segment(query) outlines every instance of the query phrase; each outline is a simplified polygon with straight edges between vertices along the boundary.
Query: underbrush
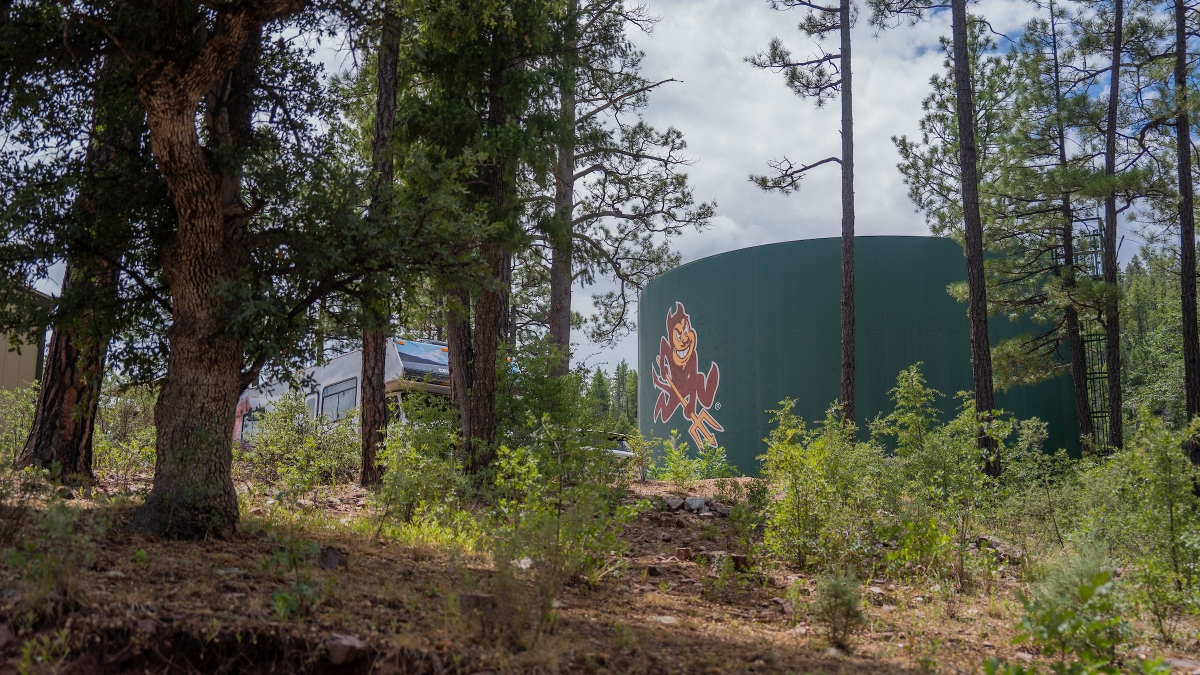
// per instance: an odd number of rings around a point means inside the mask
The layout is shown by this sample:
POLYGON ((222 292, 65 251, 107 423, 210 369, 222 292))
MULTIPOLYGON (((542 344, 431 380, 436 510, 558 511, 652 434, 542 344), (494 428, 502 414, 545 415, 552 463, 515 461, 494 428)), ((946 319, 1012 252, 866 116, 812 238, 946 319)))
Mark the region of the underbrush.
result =
MULTIPOLYGON (((1000 574, 1016 575, 1034 586, 1024 600, 1023 639, 1039 652, 1059 659, 1054 672, 1152 672, 1151 662, 1121 660, 1121 650, 1136 638, 1124 616, 1141 617, 1164 646, 1180 639, 1175 630, 1182 617, 1200 611, 1200 499, 1195 488, 1198 473, 1184 453, 1184 438, 1200 432, 1200 424, 1184 432, 1171 431, 1157 417, 1141 417, 1126 448, 1110 457, 1077 459, 1044 451, 1045 425, 1037 419, 1015 420, 997 411, 983 427, 998 448, 1006 470, 999 480, 981 472, 985 459, 976 440, 977 414, 970 398, 963 396, 958 414, 945 424, 939 420, 938 393, 926 387, 917 365, 902 373, 892 394, 895 410, 871 424, 871 441, 857 441, 855 427, 841 422, 833 407, 820 425, 811 428, 793 414, 791 401, 781 403, 762 463, 777 497, 766 510, 765 552, 802 569, 849 577, 918 580, 959 593, 989 592, 1000 574), (1094 551, 1104 551, 1109 560, 1098 562, 1094 551)), ((1016 665, 1003 672, 1024 672, 1016 665)))

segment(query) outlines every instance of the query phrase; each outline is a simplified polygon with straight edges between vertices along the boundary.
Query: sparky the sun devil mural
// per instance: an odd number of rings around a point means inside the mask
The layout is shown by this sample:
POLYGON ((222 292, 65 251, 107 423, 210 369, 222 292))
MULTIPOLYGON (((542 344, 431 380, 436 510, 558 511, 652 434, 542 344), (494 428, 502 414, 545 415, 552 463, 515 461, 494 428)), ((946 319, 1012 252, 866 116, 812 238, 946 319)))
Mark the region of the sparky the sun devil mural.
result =
POLYGON ((677 301, 674 308, 668 312, 666 319, 667 336, 661 339, 660 354, 655 358, 656 366, 653 370, 653 384, 660 392, 654 407, 654 420, 666 423, 673 417, 677 409, 682 411, 683 417, 691 423, 689 431, 698 448, 718 445, 714 432, 723 431, 723 427, 709 414, 719 385, 719 367, 712 361, 706 375, 699 370, 697 348, 697 334, 682 303, 677 301))

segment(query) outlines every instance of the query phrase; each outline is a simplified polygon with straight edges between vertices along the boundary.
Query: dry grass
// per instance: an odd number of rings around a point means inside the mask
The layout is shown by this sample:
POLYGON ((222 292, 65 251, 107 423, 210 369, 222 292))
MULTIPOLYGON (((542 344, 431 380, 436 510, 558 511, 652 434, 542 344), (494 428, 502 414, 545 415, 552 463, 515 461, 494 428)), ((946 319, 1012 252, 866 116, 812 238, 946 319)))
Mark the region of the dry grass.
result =
MULTIPOLYGON (((120 526, 132 504, 76 498, 71 507, 96 510, 114 523, 99 543, 93 568, 74 571, 85 591, 85 605, 58 621, 25 626, 12 614, 22 583, 13 565, 0 566, 2 616, 21 634, 6 642, 0 627, 1 673, 16 669, 22 643, 67 627, 72 651, 59 672, 256 672, 325 671, 329 666, 322 644, 332 632, 357 636, 370 646, 355 668, 360 672, 546 672, 624 673, 979 672, 986 658, 1023 659, 1011 642, 1017 610, 1018 579, 1001 576, 990 592, 956 596, 933 582, 878 579, 869 583, 866 630, 857 636, 850 656, 828 655, 825 640, 805 622, 804 593, 816 586, 794 569, 757 567, 750 573, 715 580, 705 565, 674 558, 676 546, 729 551, 732 544, 726 520, 715 516, 646 512, 626 530, 629 554, 594 586, 571 585, 559 599, 555 632, 529 651, 513 654, 485 635, 478 620, 458 609, 459 592, 487 592, 492 571, 486 557, 473 551, 434 545, 408 546, 375 534, 361 491, 347 487, 338 491, 339 503, 299 512, 272 505, 251 486, 243 498, 243 525, 233 541, 171 542, 130 534, 120 526), (286 619, 275 610, 274 596, 291 578, 265 565, 289 537, 345 552, 349 568, 322 570, 310 561, 301 566, 317 599, 286 619), (801 604, 793 613, 780 600, 792 583, 799 589, 801 604), (663 571, 661 577, 648 574, 651 565, 663 571)), ((1196 658, 1196 644, 1173 647, 1172 658, 1196 658)), ((661 492, 662 485, 638 486, 640 496, 661 492)))

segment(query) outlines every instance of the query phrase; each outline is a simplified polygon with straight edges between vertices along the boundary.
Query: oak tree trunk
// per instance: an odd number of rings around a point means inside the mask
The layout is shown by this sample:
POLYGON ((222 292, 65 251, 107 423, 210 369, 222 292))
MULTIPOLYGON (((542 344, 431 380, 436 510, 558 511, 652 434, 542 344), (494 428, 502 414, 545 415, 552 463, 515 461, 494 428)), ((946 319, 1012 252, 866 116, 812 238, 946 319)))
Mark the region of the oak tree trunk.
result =
MULTIPOLYGON (((374 487, 380 483, 381 474, 376 462, 377 447, 382 443, 387 422, 386 377, 385 368, 387 337, 381 325, 388 322, 380 308, 387 306, 386 298, 377 297, 381 293, 386 293, 386 284, 377 278, 368 293, 375 297, 364 297, 364 313, 362 375, 362 398, 360 407, 361 450, 362 460, 360 483, 363 487, 374 487)), ((383 21, 377 65, 377 94, 372 151, 372 161, 375 184, 368 216, 379 227, 388 227, 391 216, 391 197, 395 166, 393 146, 396 116, 399 56, 400 22, 389 1, 383 8, 383 21)))
MULTIPOLYGON (((982 422, 988 420, 995 405, 986 295, 982 224, 979 206, 977 156, 974 117, 973 91, 968 50, 968 34, 966 0, 952 0, 952 27, 957 123, 964 222, 964 239, 967 265, 968 307, 975 406, 982 422)), ((1002 470, 997 443, 987 435, 981 422, 977 432, 977 444, 984 454, 985 473, 997 478, 1002 470)))
MULTIPOLYGON (((1120 332, 1119 313, 1117 243, 1117 217, 1116 194, 1111 192, 1105 198, 1105 226, 1103 250, 1104 279, 1109 291, 1104 308, 1104 325, 1106 337, 1106 361, 1108 428, 1107 445, 1110 452, 1123 447, 1123 399, 1121 383, 1120 332)), ((1122 56, 1123 0, 1114 0, 1114 23, 1109 96, 1105 136, 1105 175, 1111 178, 1116 175, 1116 145, 1119 95, 1120 91, 1120 68, 1122 56)))
MULTIPOLYGON (((214 158, 232 156, 253 142, 252 122, 262 26, 273 12, 295 11, 294 5, 264 3, 218 14, 214 29, 197 56, 187 63, 160 55, 155 68, 138 75, 139 96, 150 126, 152 151, 176 208, 178 229, 162 253, 163 271, 172 295, 172 323, 167 332, 170 350, 155 413, 157 452, 153 489, 131 520, 132 527, 155 535, 174 538, 231 537, 239 520, 237 497, 231 477, 231 430, 238 398, 251 378, 242 372, 243 354, 241 341, 230 332, 221 286, 249 265, 249 253, 242 237, 250 214, 242 200, 240 168, 214 158), (207 97, 205 108, 209 148, 202 147, 195 125, 200 98, 207 97)), ((181 16, 173 27, 156 38, 166 42, 187 39, 181 16)))
POLYGON ((842 206, 841 255, 841 354, 840 395, 843 422, 853 423, 855 418, 855 334, 854 239, 855 221, 854 198, 854 160, 851 49, 851 13, 850 0, 841 0, 840 9, 841 67, 842 159, 841 163, 842 175, 841 196, 842 206))

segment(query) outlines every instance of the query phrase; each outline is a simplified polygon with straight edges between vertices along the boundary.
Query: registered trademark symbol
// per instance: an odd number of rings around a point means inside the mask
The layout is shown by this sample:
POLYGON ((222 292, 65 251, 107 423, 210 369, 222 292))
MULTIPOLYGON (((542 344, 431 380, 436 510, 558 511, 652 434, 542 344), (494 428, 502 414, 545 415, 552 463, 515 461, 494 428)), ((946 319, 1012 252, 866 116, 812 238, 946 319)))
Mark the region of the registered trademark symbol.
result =
POLYGON ((720 410, 721 408, 721 404, 722 403, 719 402, 715 403, 714 407, 716 410, 720 410))

